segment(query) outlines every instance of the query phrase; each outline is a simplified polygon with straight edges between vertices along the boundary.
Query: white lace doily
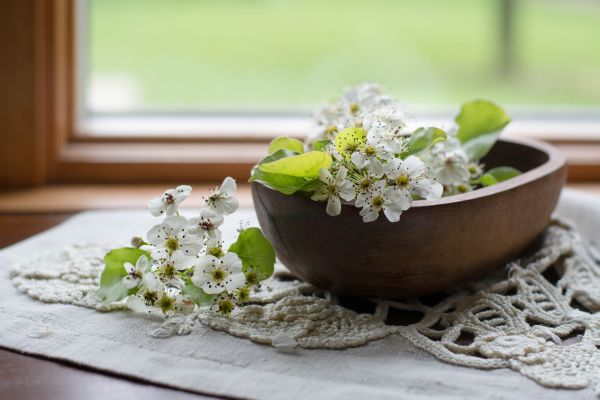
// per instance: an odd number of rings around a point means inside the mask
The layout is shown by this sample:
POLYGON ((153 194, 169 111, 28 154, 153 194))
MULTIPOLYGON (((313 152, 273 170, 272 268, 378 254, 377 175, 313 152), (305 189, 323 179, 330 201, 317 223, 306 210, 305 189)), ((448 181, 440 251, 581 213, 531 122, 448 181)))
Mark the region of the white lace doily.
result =
MULTIPOLYGON (((415 345, 443 361, 457 365, 482 369, 509 368, 522 374, 547 387, 576 389, 600 385, 600 314, 600 263, 572 228, 555 220, 547 229, 535 252, 510 264, 506 268, 445 295, 404 302, 371 300, 340 299, 293 278, 280 267, 260 292, 252 293, 251 302, 229 318, 205 309, 189 316, 174 316, 150 334, 159 337, 190 333, 197 320, 209 327, 260 343, 272 345, 282 351, 292 351, 294 347, 338 349, 361 345, 391 335, 402 335, 415 345), (364 309, 366 303, 371 313, 359 313, 352 309, 364 309)), ((109 247, 96 245, 72 245, 61 252, 39 256, 14 268, 11 279, 19 291, 35 299, 50 303, 66 303, 108 311, 126 308, 122 302, 105 306, 96 300, 96 290, 103 265, 102 258, 109 247)))

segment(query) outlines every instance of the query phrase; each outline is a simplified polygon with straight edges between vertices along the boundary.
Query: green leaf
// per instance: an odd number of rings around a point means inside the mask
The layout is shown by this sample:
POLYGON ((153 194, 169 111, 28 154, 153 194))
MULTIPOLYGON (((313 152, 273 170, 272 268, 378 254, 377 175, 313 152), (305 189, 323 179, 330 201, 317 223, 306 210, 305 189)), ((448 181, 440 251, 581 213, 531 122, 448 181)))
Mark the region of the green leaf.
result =
POLYGON ((127 262, 135 265, 140 256, 145 256, 150 259, 149 253, 138 248, 126 247, 124 248, 114 249, 108 252, 104 258, 105 267, 100 278, 100 287, 98 294, 101 300, 105 303, 109 303, 121 300, 131 294, 135 293, 138 288, 134 288, 128 291, 122 280, 127 274, 124 265, 127 262))
POLYGON ((276 190, 284 194, 292 194, 301 191, 305 191, 309 190, 314 186, 314 182, 319 180, 315 178, 306 178, 262 171, 259 167, 262 165, 286 158, 297 156, 299 153, 283 149, 279 149, 274 153, 269 155, 261 160, 252 170, 252 175, 250 178, 250 182, 257 182, 276 190))
POLYGON ((329 169, 332 163, 332 159, 330 155, 324 152, 318 151, 311 151, 306 153, 294 156, 284 158, 271 162, 259 164, 258 169, 263 172, 285 175, 293 177, 299 177, 309 179, 318 178, 320 169, 324 168, 329 169))
POLYGON ((182 289, 182 295, 188 296, 199 306, 207 306, 212 305, 217 295, 213 295, 205 293, 202 289, 194 285, 189 277, 183 277, 185 283, 182 289))
POLYGON ((306 191, 317 179, 309 179, 280 174, 263 172, 257 166, 253 169, 251 178, 250 179, 251 182, 257 182, 276 190, 284 194, 289 195, 293 194, 299 191, 306 191))
POLYGON ((471 161, 479 160, 485 156, 493 146, 497 140, 502 129, 510 122, 510 118, 506 112, 500 107, 491 102, 484 100, 477 100, 463 105, 455 120, 459 128, 457 134, 457 138, 463 143, 463 147, 471 161))
POLYGON ((272 140, 269 146, 268 151, 270 155, 278 150, 283 149, 295 152, 300 154, 304 152, 304 144, 300 141, 296 139, 287 137, 283 135, 282 137, 278 137, 272 140))
POLYGON ((490 170, 480 177, 480 183, 485 187, 493 185, 504 181, 519 175, 522 173, 520 171, 512 167, 503 166, 501 167, 497 167, 490 170))
POLYGON ((406 149, 400 155, 402 159, 414 154, 418 154, 430 148, 437 143, 446 140, 447 137, 445 132, 439 128, 431 127, 426 128, 422 127, 414 131, 410 137, 406 149))
POLYGON ((331 158, 328 154, 316 151, 305 153, 301 155, 284 149, 279 149, 274 153, 266 157, 256 166, 252 169, 250 182, 257 182, 288 195, 301 191, 309 191, 314 188, 320 167, 324 167, 329 168, 332 162, 331 158), (304 167, 310 170, 306 177, 290 175, 289 170, 293 167, 304 167), (264 165, 267 165, 267 171, 262 170, 264 165), (279 164, 273 165, 279 160, 279 164), (280 172, 269 172, 271 171, 282 171, 280 172))
POLYGON ((342 131, 336 136, 335 141, 335 146, 338 153, 344 157, 349 160, 352 154, 359 148, 366 143, 366 131, 362 128, 357 128, 353 127, 351 128, 347 128, 342 131))
POLYGON ((290 157, 301 154, 299 153, 284 149, 280 149, 265 157, 260 161, 258 165, 268 163, 279 160, 280 159, 290 157))
POLYGON ((242 261, 244 273, 251 267, 259 273, 262 279, 266 279, 272 275, 276 258, 274 250, 269 240, 263 234, 259 228, 253 227, 240 231, 237 241, 230 246, 228 251, 238 254, 242 261))
POLYGON ((319 140, 312 143, 312 149, 318 151, 324 151, 327 145, 328 145, 332 142, 329 140, 319 140))

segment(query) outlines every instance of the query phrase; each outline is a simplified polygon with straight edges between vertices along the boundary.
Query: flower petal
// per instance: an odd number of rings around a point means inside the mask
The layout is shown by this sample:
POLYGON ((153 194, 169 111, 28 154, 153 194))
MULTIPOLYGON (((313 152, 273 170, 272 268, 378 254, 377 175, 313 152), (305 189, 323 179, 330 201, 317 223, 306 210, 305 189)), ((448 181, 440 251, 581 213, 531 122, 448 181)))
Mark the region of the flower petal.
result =
POLYGON ((223 260, 223 265, 230 270, 230 273, 234 273, 241 272, 242 270, 242 265, 243 267, 242 261, 239 256, 235 253, 230 252, 225 254, 221 260, 222 262, 223 260))
POLYGON ((240 288, 241 287, 245 284, 245 276, 240 270, 240 272, 232 274, 228 277, 228 281, 226 282, 225 287, 228 291, 233 291, 240 288))
POLYGON ((147 206, 150 212, 153 216, 157 217, 161 215, 165 212, 165 209, 164 204, 161 197, 158 197, 151 200, 147 203, 147 206))
POLYGON ((129 296, 126 302, 127 307, 133 311, 136 312, 140 313, 144 313, 148 312, 149 308, 139 296, 129 296))
POLYGON ((236 193, 237 189, 236 183, 234 179, 230 177, 226 177, 223 182, 219 190, 222 193, 233 195, 236 193))
POLYGON ((325 168, 321 168, 319 171, 319 179, 323 182, 327 184, 329 184, 333 183, 333 178, 329 170, 325 168))
POLYGON ((328 201, 327 204, 326 211, 328 215, 332 216, 336 216, 340 214, 341 212, 341 202, 339 197, 337 196, 331 196, 328 201))
POLYGON ((135 268, 131 263, 127 262, 126 261, 123 265, 124 268, 127 273, 129 274, 135 270, 135 268))
POLYGON ((131 289, 138 286, 140 282, 140 280, 139 278, 135 278, 130 275, 128 275, 122 278, 124 279, 122 280, 124 285, 127 289, 131 289))
POLYGON ((401 211, 397 211, 392 209, 388 207, 384 207, 383 211, 385 215, 390 222, 398 222, 400 219, 401 211))

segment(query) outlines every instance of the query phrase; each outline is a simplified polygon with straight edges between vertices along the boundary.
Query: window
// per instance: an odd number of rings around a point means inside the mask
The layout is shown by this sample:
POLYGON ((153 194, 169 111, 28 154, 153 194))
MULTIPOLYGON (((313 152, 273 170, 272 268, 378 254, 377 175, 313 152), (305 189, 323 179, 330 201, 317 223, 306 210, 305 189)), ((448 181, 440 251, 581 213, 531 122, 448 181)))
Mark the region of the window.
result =
POLYGON ((597 179, 600 175, 600 40, 600 6, 597 1, 537 0, 374 0, 367 2, 302 0, 22 0, 0 3, 1 41, 10 56, 0 66, 10 78, 0 98, 0 119, 7 146, 0 146, 0 157, 6 165, 0 172, 0 182, 18 185, 87 182, 118 182, 215 181, 227 174, 245 180, 252 165, 259 159, 271 137, 282 134, 303 135, 312 107, 336 95, 342 87, 361 81, 379 81, 411 106, 408 113, 427 122, 449 121, 461 101, 487 96, 506 106, 515 120, 506 134, 537 137, 552 141, 566 151, 570 162, 570 179, 597 179))
POLYGON ((253 135, 269 137, 282 131, 301 135, 311 108, 338 93, 343 86, 360 81, 378 81, 413 107, 409 109, 415 116, 433 119, 449 119, 460 102, 485 95, 507 106, 516 119, 513 129, 557 138, 576 125, 576 131, 568 134, 586 139, 600 134, 600 55, 600 7, 596 1, 492 0, 461 0, 449 2, 438 0, 375 0, 367 2, 304 0, 204 0, 89 0, 80 2, 80 34, 83 94, 82 117, 89 135, 162 135, 231 137, 253 135))

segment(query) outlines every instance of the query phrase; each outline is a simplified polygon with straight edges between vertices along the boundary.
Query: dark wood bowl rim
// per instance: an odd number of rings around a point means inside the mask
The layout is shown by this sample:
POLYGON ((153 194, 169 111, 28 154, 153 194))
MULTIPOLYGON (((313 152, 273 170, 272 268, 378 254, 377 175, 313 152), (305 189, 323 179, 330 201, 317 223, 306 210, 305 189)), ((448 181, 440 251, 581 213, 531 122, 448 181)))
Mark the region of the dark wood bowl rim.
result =
MULTIPOLYGON (((564 167, 566 160, 562 152, 552 145, 539 141, 528 139, 501 139, 501 141, 529 147, 540 151, 548 155, 548 160, 543 164, 523 173, 523 174, 492 186, 477 189, 470 192, 444 197, 438 200, 417 200, 413 202, 411 207, 426 207, 444 204, 458 203, 485 197, 492 196, 505 191, 528 184, 552 173, 564 167)), ((347 207, 354 207, 348 203, 347 207)))
MULTIPOLYGON (((495 195, 501 192, 525 185, 564 167, 566 160, 562 152, 552 145, 539 141, 528 139, 501 139, 501 141, 529 147, 536 149, 547 154, 549 159, 543 164, 523 173, 523 174, 492 186, 481 188, 465 193, 450 196, 437 200, 414 200, 411 207, 426 207, 444 204, 458 203, 495 195)), ((346 207, 355 207, 347 203, 346 207)))
MULTIPOLYGON (((444 197, 438 200, 416 200, 412 202, 411 208, 421 208, 439 205, 463 202, 495 195, 501 192, 513 189, 527 184, 550 174, 564 167, 566 160, 562 152, 555 147, 549 144, 535 140, 527 139, 503 139, 500 141, 529 147, 540 151, 548 155, 548 160, 543 164, 523 173, 523 174, 492 186, 481 188, 465 193, 444 197)), ((353 203, 343 202, 342 209, 355 209, 353 203)), ((266 187, 268 189, 273 190, 273 189, 266 187)))

